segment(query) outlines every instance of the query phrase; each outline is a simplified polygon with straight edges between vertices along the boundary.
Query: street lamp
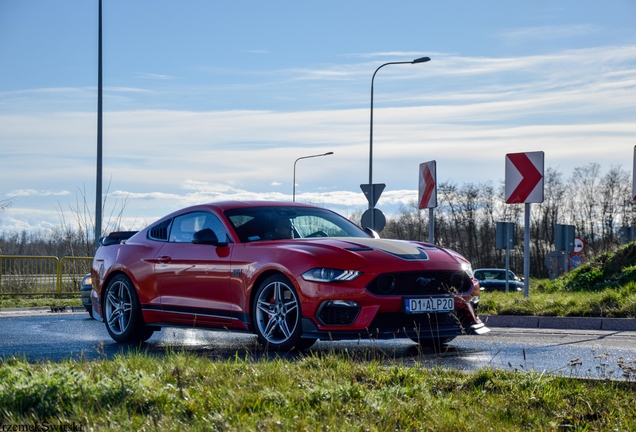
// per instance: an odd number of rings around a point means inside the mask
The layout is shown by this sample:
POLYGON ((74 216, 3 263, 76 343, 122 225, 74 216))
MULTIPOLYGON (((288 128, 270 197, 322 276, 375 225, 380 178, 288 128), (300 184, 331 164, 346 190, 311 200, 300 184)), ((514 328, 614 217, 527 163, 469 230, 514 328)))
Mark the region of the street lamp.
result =
POLYGON ((334 154, 333 152, 328 152, 326 153, 307 156, 301 157, 295 160, 294 164, 293 173, 293 200, 295 203, 295 188, 296 164, 299 160, 304 159, 317 157, 326 156, 334 154))
POLYGON ((99 0, 98 5, 99 9, 98 16, 98 96, 97 119, 97 156, 96 179, 95 217, 94 246, 94 252, 99 246, 99 242, 102 232, 102 143, 102 91, 103 93, 102 84, 102 0, 99 0))
POLYGON ((371 86, 370 122, 370 134, 369 157, 369 185, 370 191, 369 204, 369 208, 371 219, 371 228, 375 230, 375 221, 373 208, 375 204, 375 193, 372 178, 373 150, 373 105, 374 85, 373 85, 375 76, 381 68, 388 65, 424 63, 430 61, 430 57, 422 57, 411 61, 389 62, 380 65, 375 71, 372 77, 371 86))

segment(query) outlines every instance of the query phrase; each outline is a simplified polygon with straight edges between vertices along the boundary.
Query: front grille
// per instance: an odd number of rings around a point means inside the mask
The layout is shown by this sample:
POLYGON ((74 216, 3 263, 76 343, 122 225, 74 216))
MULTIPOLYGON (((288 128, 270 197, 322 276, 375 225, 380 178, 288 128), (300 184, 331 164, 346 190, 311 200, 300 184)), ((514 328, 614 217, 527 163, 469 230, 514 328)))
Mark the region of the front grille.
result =
POLYGON ((472 286, 472 282, 466 273, 459 271, 418 271, 414 272, 404 272, 388 273, 380 275, 371 281, 367 287, 368 291, 376 295, 384 296, 389 295, 393 296, 398 295, 430 295, 448 293, 464 293, 470 290, 472 286))
POLYGON ((317 316, 320 323, 324 325, 351 325, 355 320, 360 310, 359 307, 332 306, 326 305, 319 310, 317 316))
POLYGON ((453 312, 448 313, 434 313, 416 314, 394 313, 378 313, 368 328, 369 332, 372 334, 376 332, 410 332, 415 331, 423 334, 443 328, 456 327, 461 328, 461 319, 453 312))

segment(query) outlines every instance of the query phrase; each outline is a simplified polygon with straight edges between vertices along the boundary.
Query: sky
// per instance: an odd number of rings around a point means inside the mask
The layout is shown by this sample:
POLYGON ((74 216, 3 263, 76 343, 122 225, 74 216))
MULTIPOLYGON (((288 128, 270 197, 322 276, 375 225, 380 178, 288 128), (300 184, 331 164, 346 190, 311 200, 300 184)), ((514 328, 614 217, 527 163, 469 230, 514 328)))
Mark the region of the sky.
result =
MULTIPOLYGON (((249 1, 103 0, 103 173, 106 224, 121 213, 122 229, 138 229, 168 213, 191 204, 230 199, 292 200, 294 172, 296 200, 328 207, 347 215, 364 210, 368 205, 359 185, 369 183, 370 100, 372 75, 381 64, 429 56, 428 63, 389 65, 377 71, 373 83, 373 183, 387 184, 377 206, 388 215, 418 198, 418 165, 435 159, 438 182, 503 184, 506 153, 544 151, 546 166, 570 176, 574 168, 598 162, 603 172, 618 165, 631 174, 636 130, 636 0, 510 2, 506 0, 459 1, 395 0, 249 1), (296 160, 302 157, 328 152, 334 155, 296 160)), ((10 201, 10 207, 0 214, 0 231, 49 230, 94 212, 96 173, 97 113, 98 0, 0 0, 0 203, 10 201)))

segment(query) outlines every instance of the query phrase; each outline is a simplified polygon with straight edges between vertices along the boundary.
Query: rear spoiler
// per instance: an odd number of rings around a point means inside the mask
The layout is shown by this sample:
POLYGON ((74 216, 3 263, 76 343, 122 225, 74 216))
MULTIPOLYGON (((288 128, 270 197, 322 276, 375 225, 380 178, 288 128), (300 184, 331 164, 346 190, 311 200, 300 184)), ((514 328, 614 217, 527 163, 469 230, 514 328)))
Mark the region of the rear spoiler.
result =
POLYGON ((108 236, 100 237, 99 242, 100 246, 107 246, 115 244, 119 244, 123 242, 131 237, 139 231, 119 231, 117 232, 111 232, 108 236))

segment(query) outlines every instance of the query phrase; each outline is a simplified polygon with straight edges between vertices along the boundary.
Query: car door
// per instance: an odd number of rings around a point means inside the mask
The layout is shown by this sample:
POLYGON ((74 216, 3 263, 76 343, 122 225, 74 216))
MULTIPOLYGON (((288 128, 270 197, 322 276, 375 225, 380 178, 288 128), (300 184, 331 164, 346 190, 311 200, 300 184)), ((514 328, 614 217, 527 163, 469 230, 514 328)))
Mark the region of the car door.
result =
POLYGON ((168 241, 157 251, 154 268, 157 292, 160 297, 162 310, 169 320, 189 325, 213 325, 234 327, 239 324, 240 313, 235 296, 230 289, 231 261, 233 243, 226 243, 229 238, 225 229, 217 217, 212 212, 198 211, 175 217, 171 225, 168 241), (207 228, 211 229, 223 244, 219 245, 191 243, 194 233, 207 228))

